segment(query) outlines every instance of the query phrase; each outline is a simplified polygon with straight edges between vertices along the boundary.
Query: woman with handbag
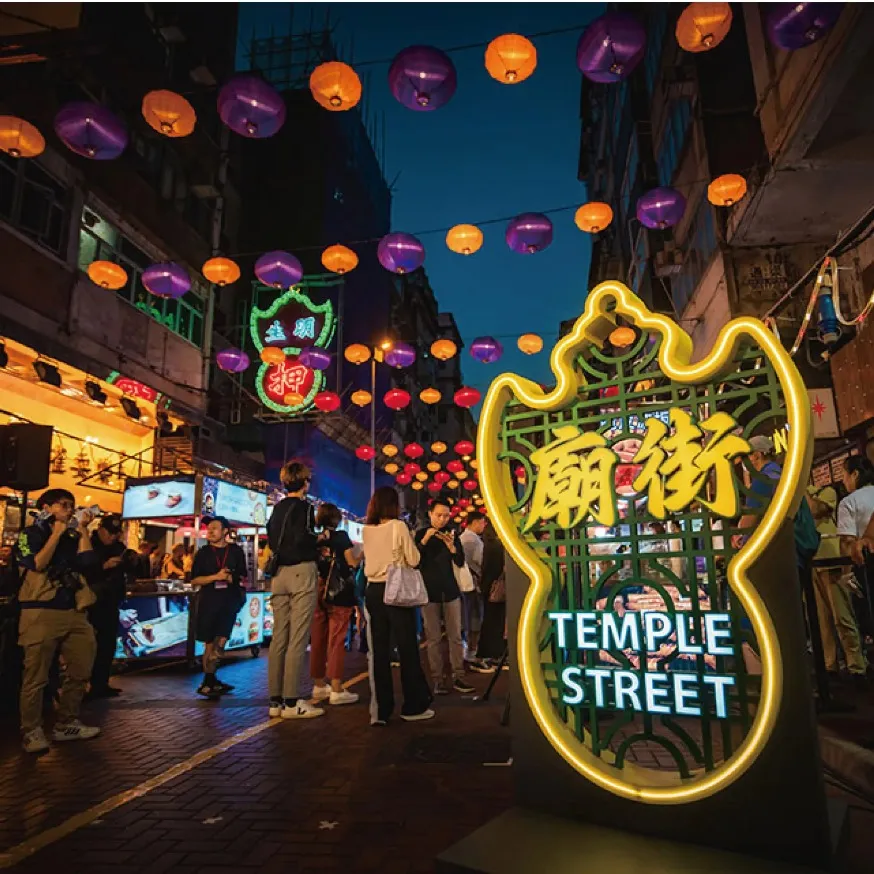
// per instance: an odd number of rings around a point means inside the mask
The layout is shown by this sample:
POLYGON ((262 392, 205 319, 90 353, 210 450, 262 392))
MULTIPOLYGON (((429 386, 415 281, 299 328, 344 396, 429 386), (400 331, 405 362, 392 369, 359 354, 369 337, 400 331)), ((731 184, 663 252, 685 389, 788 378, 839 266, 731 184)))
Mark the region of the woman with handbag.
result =
POLYGON ((353 704, 359 700, 358 694, 342 689, 345 654, 344 640, 356 602, 354 587, 354 573, 361 559, 357 556, 348 533, 337 529, 343 517, 338 507, 328 502, 319 507, 316 519, 316 527, 321 528, 327 535, 322 542, 318 561, 319 577, 319 593, 310 633, 310 668, 313 681, 313 701, 328 700, 331 705, 353 704))
POLYGON ((489 662, 496 662, 500 660, 506 647, 505 629, 506 619, 505 552, 502 544, 491 526, 487 526, 483 534, 483 552, 481 585, 483 594, 484 610, 483 622, 478 645, 477 656, 480 661, 489 662))
POLYGON ((432 697, 421 665, 416 628, 416 602, 427 603, 427 596, 421 576, 415 569, 420 560, 419 552, 406 525, 399 518, 399 502, 397 493, 392 487, 382 487, 375 491, 368 506, 363 535, 365 570, 368 583, 365 595, 365 609, 369 650, 368 657, 371 693, 371 725, 385 726, 394 709, 394 691, 391 667, 391 651, 393 641, 399 653, 403 699, 401 718, 406 721, 430 720, 435 714, 430 707, 432 697))

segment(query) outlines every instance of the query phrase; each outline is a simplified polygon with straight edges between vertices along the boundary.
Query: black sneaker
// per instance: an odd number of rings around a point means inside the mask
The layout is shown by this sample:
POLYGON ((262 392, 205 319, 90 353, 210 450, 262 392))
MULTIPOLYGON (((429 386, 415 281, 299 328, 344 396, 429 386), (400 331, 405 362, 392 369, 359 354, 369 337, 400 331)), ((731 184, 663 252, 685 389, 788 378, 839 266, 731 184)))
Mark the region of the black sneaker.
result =
POLYGON ((462 678, 458 678, 453 681, 453 689, 457 692, 463 694, 471 694, 477 690, 462 678))
POLYGON ((198 694, 210 700, 216 700, 220 697, 221 693, 216 686, 211 686, 203 682, 196 690, 198 694))
POLYGON ((228 693, 233 692, 235 688, 234 686, 217 680, 213 688, 217 690, 220 695, 228 693))
POLYGON ((483 661, 478 659, 476 659, 468 662, 467 666, 468 670, 483 674, 488 674, 496 672, 494 666, 490 665, 483 661))

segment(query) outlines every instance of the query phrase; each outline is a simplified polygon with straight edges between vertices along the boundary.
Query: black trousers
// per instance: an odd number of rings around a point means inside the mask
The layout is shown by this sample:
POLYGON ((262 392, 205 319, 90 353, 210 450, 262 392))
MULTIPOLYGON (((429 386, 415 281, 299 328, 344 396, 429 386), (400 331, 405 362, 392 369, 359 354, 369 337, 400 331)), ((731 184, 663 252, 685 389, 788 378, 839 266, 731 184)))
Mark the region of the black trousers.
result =
POLYGON ((391 663, 392 642, 397 646, 400 663, 401 681, 403 696, 402 715, 416 715, 426 710, 433 700, 422 668, 416 628, 416 609, 390 606, 384 603, 385 583, 369 583, 366 590, 365 605, 369 619, 367 627, 370 649, 371 687, 376 702, 371 701, 371 717, 387 721, 394 709, 394 692, 391 663))
POLYGON ((96 689, 105 689, 109 684, 112 664, 115 656, 119 622, 119 603, 115 598, 104 599, 100 598, 88 611, 89 619, 94 629, 96 638, 96 651, 91 680, 91 688, 96 689))
POLYGON ((482 626, 476 654, 478 658, 500 659, 506 646, 504 634, 506 615, 506 602, 493 603, 485 599, 484 604, 484 613, 482 626))

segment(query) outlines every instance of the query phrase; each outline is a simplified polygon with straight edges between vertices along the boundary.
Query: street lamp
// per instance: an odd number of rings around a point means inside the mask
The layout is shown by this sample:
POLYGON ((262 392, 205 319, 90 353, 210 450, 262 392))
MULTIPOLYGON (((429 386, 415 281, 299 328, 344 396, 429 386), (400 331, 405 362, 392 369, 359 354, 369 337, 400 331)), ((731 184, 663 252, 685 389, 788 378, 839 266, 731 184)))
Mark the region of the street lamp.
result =
MULTIPOLYGON (((376 450, 376 367, 377 361, 382 362, 386 353, 392 349, 393 345, 392 341, 385 339, 379 343, 379 345, 373 349, 373 354, 371 358, 371 445, 376 450)), ((370 461, 370 487, 371 495, 375 492, 375 487, 376 455, 370 461)))

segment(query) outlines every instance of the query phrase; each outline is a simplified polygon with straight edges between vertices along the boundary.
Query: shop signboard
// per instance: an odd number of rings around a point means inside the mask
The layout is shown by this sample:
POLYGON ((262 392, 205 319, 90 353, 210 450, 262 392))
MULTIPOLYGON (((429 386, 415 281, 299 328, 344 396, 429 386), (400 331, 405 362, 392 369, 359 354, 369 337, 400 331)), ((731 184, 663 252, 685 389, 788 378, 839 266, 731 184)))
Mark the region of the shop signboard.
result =
POLYGON ((123 498, 122 519, 158 519, 194 516, 197 509, 195 476, 182 476, 149 478, 143 479, 128 479, 123 498))
POLYGON ((267 519, 267 494, 246 487, 204 475, 202 483, 202 491, 201 512, 203 516, 221 516, 231 522, 254 527, 265 527, 267 519))
POLYGON ((692 363, 692 340, 675 322, 650 311, 624 284, 607 281, 590 292, 582 317, 551 353, 556 388, 549 390, 509 373, 495 379, 484 400, 477 441, 481 485, 489 516, 508 553, 508 600, 524 714, 512 716, 519 744, 513 747, 521 804, 570 810, 601 824, 752 852, 768 842, 773 855, 822 862, 829 852, 824 796, 816 760, 800 599, 792 550, 792 522, 807 485, 812 446, 810 398, 796 367, 775 336, 758 319, 740 318, 725 325, 707 356, 692 363), (781 434, 782 462, 762 473, 752 461, 754 436, 781 434), (805 797, 804 821, 792 821, 792 841, 777 821, 789 791, 805 797), (739 805, 756 825, 712 836, 709 827, 739 805), (683 805, 679 815, 657 813, 667 805, 683 805))
POLYGON ((250 318, 250 333, 253 344, 259 353, 268 348, 277 348, 286 354, 285 360, 277 363, 261 362, 256 378, 256 389, 261 400, 268 408, 281 413, 300 412, 312 407, 315 395, 324 388, 324 372, 306 367, 297 359, 302 350, 308 347, 326 348, 333 338, 336 326, 333 305, 329 300, 318 305, 296 287, 281 294, 264 310, 253 306, 250 318), (292 403, 293 396, 299 398, 292 403))

